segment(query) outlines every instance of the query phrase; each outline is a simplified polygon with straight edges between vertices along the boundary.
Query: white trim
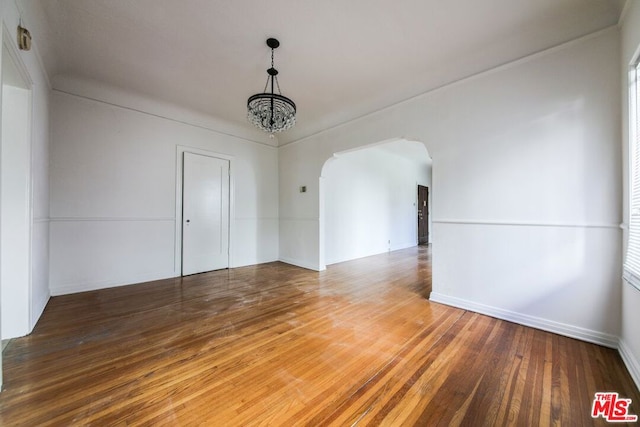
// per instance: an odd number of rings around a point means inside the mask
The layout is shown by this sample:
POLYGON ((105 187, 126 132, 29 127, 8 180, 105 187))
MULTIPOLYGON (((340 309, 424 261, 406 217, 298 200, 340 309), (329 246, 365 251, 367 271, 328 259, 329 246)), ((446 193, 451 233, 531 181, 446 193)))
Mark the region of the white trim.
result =
POLYGON ((623 266, 623 281, 625 282, 637 290, 640 291, 640 278, 639 278, 630 271, 626 269, 625 270, 623 266))
POLYGON ((473 225, 512 226, 543 227, 568 228, 591 228, 620 229, 620 223, 554 223, 538 222, 516 221, 502 221, 480 220, 444 219, 433 219, 432 224, 450 224, 473 225))
POLYGON ((418 246, 418 242, 412 241, 410 242, 406 242, 399 244, 386 245, 386 249, 381 250, 377 250, 358 255, 354 257, 343 259, 334 260, 332 259, 326 262, 325 269, 327 265, 328 266, 356 260, 373 256, 385 254, 418 246))
POLYGON ((325 178, 321 175, 318 179, 318 211, 319 215, 318 224, 318 271, 322 271, 326 270, 327 263, 326 260, 327 256, 326 251, 326 204, 325 195, 326 185, 325 178))
POLYGON ((159 217, 155 218, 151 217, 53 217, 46 220, 52 222, 135 222, 139 221, 146 222, 171 221, 175 221, 175 217, 159 217))
POLYGON ((407 241, 399 244, 393 242, 386 253, 405 249, 418 246, 418 245, 416 241, 407 241))
POLYGON ((175 213, 174 252, 174 271, 177 276, 181 276, 182 272, 182 208, 183 162, 182 163, 183 155, 186 152, 229 161, 229 234, 228 257, 228 268, 231 269, 235 266, 233 258, 233 244, 235 237, 235 157, 225 154, 202 149, 178 145, 176 147, 176 195, 175 202, 176 208, 175 213))
POLYGON ((234 219, 236 220, 234 221, 277 221, 280 219, 276 217, 238 217, 234 219))
POLYGON ((635 383, 636 387, 640 390, 640 362, 636 359, 628 346, 624 340, 620 338, 618 346, 618 350, 623 361, 630 375, 635 383))
POLYGON ((128 277, 125 282, 121 281, 124 279, 113 279, 90 282, 79 283, 57 286, 54 288, 50 288, 50 292, 51 296, 57 296, 104 289, 123 286, 136 285, 148 282, 173 278, 180 277, 180 274, 176 274, 172 272, 163 274, 155 273, 144 274, 128 277))
POLYGON ((365 119, 372 116, 416 100, 422 99, 446 89, 452 88, 464 83, 471 82, 476 79, 509 69, 529 62, 548 55, 553 54, 613 31, 618 32, 618 25, 614 24, 606 28, 594 32, 530 54, 478 72, 474 74, 446 83, 411 97, 354 118, 346 120, 338 124, 323 129, 301 137, 295 140, 286 142, 278 145, 279 149, 293 144, 297 144, 311 138, 365 119))
POLYGON ((612 348, 617 349, 619 340, 617 336, 545 319, 533 316, 523 314, 463 299, 442 294, 433 291, 430 296, 430 301, 464 309, 522 325, 593 343, 612 348))
POLYGON ((291 259, 293 258, 283 257, 279 257, 278 261, 295 266, 315 271, 322 271, 325 269, 319 269, 318 266, 302 261, 291 259))

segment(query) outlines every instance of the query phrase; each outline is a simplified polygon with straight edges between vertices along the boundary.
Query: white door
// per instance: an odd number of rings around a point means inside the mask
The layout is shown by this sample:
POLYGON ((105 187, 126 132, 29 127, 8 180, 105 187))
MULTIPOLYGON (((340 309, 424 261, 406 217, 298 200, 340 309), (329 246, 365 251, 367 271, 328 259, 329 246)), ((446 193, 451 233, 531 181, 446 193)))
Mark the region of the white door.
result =
POLYGON ((182 274, 187 275, 220 269, 228 268, 229 226, 229 161, 212 157, 185 152, 183 159, 183 181, 182 274))

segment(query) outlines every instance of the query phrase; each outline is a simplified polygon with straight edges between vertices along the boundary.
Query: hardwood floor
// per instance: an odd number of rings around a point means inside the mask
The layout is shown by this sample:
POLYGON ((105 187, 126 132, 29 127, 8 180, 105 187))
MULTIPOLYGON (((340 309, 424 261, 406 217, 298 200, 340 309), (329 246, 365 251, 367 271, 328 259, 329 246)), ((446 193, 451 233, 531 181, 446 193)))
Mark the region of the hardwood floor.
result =
POLYGON ((413 248, 336 265, 321 274, 277 262, 125 287, 52 298, 32 335, 11 341, 4 353, 5 389, 0 395, 0 425, 319 425, 606 425, 606 421, 589 417, 595 391, 614 391, 632 400, 631 413, 640 414, 640 396, 616 351, 427 301, 432 279, 429 249, 413 248))

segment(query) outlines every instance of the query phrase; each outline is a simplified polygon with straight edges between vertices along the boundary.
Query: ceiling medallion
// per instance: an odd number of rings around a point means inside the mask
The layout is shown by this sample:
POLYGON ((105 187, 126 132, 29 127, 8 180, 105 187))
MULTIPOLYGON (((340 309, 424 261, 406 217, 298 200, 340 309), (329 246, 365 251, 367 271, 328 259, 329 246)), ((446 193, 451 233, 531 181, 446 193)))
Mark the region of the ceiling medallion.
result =
POLYGON ((294 126, 296 122, 296 106, 294 102, 280 93, 280 89, 277 77, 278 72, 274 67, 274 51, 280 44, 278 40, 270 37, 266 42, 267 46, 271 49, 271 67, 267 71, 268 75, 266 84, 263 93, 259 93, 249 97, 247 102, 248 116, 248 120, 257 127, 273 135, 276 132, 282 132, 294 126), (278 93, 274 93, 274 83, 277 88, 278 93), (269 84, 271 84, 270 92, 267 92, 269 84))

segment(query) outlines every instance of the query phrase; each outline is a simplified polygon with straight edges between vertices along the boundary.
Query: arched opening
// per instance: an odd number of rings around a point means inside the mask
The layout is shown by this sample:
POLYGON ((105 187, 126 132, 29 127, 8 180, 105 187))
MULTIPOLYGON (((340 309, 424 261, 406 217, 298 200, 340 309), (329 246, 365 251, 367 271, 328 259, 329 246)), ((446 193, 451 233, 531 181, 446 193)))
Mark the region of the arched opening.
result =
MULTIPOLYGON (((424 144, 420 142, 399 138, 334 154, 323 166, 320 181, 320 243, 321 269, 328 265, 418 245, 418 216, 429 206, 418 206, 418 186, 432 189, 432 160, 424 144)), ((430 224, 430 214, 425 223, 430 224)), ((430 204, 430 200, 425 200, 426 205, 430 204)))

